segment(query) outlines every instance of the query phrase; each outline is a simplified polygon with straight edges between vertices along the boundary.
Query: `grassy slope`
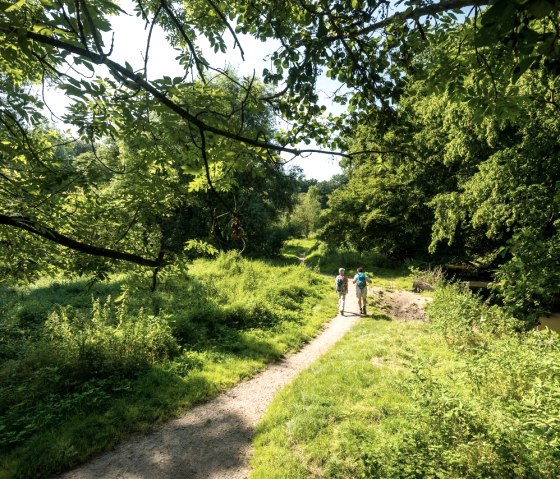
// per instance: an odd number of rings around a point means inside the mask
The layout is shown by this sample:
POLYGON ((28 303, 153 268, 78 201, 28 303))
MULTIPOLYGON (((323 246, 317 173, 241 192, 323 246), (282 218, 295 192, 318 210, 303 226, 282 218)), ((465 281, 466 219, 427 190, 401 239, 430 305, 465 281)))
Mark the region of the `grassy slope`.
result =
POLYGON ((406 429, 407 416, 418 406, 402 386, 403 380, 411 376, 421 357, 430 359, 441 373, 452 370, 458 358, 441 344, 427 326, 421 323, 396 323, 381 315, 363 320, 329 353, 302 375, 276 398, 259 428, 253 462, 254 469, 251 478, 267 479, 324 477, 359 478, 365 473, 363 457, 371 443, 389 449, 398 441, 399 431, 406 429))
MULTIPOLYGON (((90 291, 79 281, 43 281, 34 287, 1 291, 4 300, 0 314, 2 365, 0 369, 0 427, 3 442, 0 455, 0 478, 40 477, 66 469, 115 444, 133 432, 149 429, 154 423, 176 415, 194 404, 212 397, 241 380, 252 376, 286 352, 295 350, 315 335, 323 323, 334 315, 336 306, 329 295, 330 281, 301 266, 274 266, 264 262, 243 260, 230 255, 215 261, 197 261, 189 270, 188 279, 175 274, 168 276, 155 296, 134 288, 139 285, 124 276, 90 291), (91 297, 118 296, 124 287, 129 289, 130 308, 126 321, 134 321, 135 315, 158 311, 158 316, 147 325, 166 324, 177 346, 171 357, 143 362, 138 370, 128 367, 126 352, 103 361, 98 356, 111 353, 111 344, 121 344, 119 329, 110 321, 89 332, 88 339, 110 347, 77 357, 75 344, 82 333, 74 327, 77 319, 54 324, 67 332, 55 345, 46 337, 43 327, 46 317, 59 304, 69 304, 92 324, 91 297), (68 323, 73 333, 68 335, 68 323)), ((146 338, 154 333, 149 329, 146 338)))

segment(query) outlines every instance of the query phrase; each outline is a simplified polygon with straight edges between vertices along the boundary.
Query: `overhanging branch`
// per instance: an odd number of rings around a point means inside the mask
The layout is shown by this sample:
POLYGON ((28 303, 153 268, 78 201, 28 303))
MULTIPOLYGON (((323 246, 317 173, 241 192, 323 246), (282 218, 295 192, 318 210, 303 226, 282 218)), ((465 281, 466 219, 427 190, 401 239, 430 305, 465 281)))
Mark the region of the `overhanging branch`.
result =
POLYGON ((143 266, 154 267, 162 267, 165 263, 161 255, 155 260, 145 258, 134 254, 112 250, 107 248, 99 247, 81 242, 68 237, 51 228, 40 225, 28 218, 8 216, 0 213, 0 225, 5 225, 17 228, 39 236, 60 245, 76 251, 91 255, 130 262, 143 266))
MULTIPOLYGON (((25 31, 24 35, 29 39, 33 40, 43 45, 48 45, 85 58, 97 65, 105 65, 112 71, 133 83, 150 94, 161 103, 198 129, 251 146, 279 152, 286 152, 297 156, 310 153, 326 154, 343 157, 349 156, 343 152, 328 151, 317 149, 302 149, 292 148, 247 137, 209 125, 195 116, 166 96, 165 92, 160 91, 140 75, 109 59, 105 56, 94 52, 83 47, 68 43, 53 37, 30 31, 25 31)), ((21 33, 14 29, 0 26, 0 31, 9 34, 21 33)))
POLYGON ((343 36, 337 35, 328 38, 331 40, 340 40, 357 37, 368 34, 380 29, 396 23, 408 20, 417 20, 423 16, 434 15, 446 11, 468 7, 478 7, 490 4, 490 0, 444 0, 439 2, 405 11, 403 12, 398 12, 383 19, 360 30, 345 32, 343 36))

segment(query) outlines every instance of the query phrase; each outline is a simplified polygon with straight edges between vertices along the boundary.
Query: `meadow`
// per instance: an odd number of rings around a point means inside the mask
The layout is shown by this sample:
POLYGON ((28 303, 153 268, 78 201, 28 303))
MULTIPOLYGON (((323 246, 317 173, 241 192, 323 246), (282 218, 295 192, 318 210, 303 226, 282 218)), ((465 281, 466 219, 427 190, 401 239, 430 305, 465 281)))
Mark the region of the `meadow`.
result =
POLYGON ((42 477, 69 469, 137 432, 144 432, 250 377, 309 341, 336 312, 332 280, 341 265, 351 274, 362 264, 377 286, 387 289, 411 289, 411 275, 424 274, 437 288, 427 309, 428 322, 393 320, 375 308, 328 353, 279 394, 256 431, 251 479, 346 478, 413 479, 428 478, 527 478, 552 479, 560 476, 560 336, 547 330, 524 331, 524 322, 507 315, 499 306, 487 304, 459 284, 448 283, 411 265, 396 264, 380 255, 330 249, 314 239, 286 241, 281 258, 267 261, 243 258, 234 252, 191 263, 187 268, 164 271, 158 291, 149 293, 150 277, 137 272, 119 275, 93 285, 79 279, 44 279, 27 286, 0 288, 0 405, 0 479, 42 477))
POLYGON ((214 259, 197 260, 186 269, 164 272, 158 292, 149 292, 150 278, 139 273, 124 274, 94 285, 79 279, 43 279, 32 285, 0 288, 0 465, 0 478, 42 477, 65 470, 114 445, 133 432, 143 432, 195 405, 211 398, 243 379, 251 377, 287 353, 298 349, 315 335, 324 323, 335 314, 336 306, 329 295, 331 281, 313 270, 288 259, 272 263, 245 259, 233 252, 214 259))

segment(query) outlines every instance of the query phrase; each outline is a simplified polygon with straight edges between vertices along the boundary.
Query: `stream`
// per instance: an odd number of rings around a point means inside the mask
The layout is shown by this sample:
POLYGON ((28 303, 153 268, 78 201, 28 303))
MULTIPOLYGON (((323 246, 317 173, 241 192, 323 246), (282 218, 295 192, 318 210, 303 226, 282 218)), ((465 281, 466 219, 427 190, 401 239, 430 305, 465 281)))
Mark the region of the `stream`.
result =
POLYGON ((548 328, 560 334, 560 313, 556 312, 557 313, 551 313, 543 316, 539 318, 540 323, 537 327, 538 330, 541 330, 545 328, 548 328))

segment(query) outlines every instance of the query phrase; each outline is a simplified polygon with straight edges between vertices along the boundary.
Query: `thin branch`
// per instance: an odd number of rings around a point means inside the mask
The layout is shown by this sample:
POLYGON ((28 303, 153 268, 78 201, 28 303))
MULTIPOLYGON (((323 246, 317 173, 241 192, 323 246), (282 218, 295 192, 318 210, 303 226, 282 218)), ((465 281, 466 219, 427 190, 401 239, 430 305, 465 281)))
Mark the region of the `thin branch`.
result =
POLYGON ((51 193, 45 197, 41 198, 37 203, 29 205, 33 209, 37 209, 44 204, 50 201, 51 198, 67 190, 74 183, 81 178, 77 175, 64 185, 51 193))
MULTIPOLYGON (((497 84, 493 73, 491 67, 488 62, 486 58, 483 54, 479 52, 478 48, 475 41, 474 45, 475 53, 476 58, 482 60, 483 66, 487 70, 490 77, 494 93, 494 98, 497 99, 498 95, 497 84)), ((477 27, 478 8, 475 8, 475 14, 473 27, 476 35, 477 27)))
POLYGON ((345 32, 342 36, 338 35, 327 38, 331 40, 341 40, 344 38, 354 38, 368 34, 392 24, 409 20, 417 20, 423 16, 432 15, 455 9, 467 7, 488 5, 490 0, 443 0, 439 2, 416 8, 410 11, 398 12, 380 21, 370 25, 360 30, 345 32))
POLYGON ((230 207, 227 203, 218 193, 215 189, 210 175, 209 164, 206 147, 206 140, 205 131, 202 129, 199 130, 201 141, 200 147, 205 169, 206 178, 208 182, 210 188, 213 193, 218 199, 225 207, 229 212, 230 207))
POLYGON ((148 78, 147 71, 148 64, 149 52, 153 30, 162 7, 161 3, 156 10, 149 29, 144 60, 144 74, 145 78, 148 78))
POLYGON ((67 24, 70 31, 77 37, 79 37, 79 34, 72 24, 72 22, 68 15, 66 11, 65 4, 59 0, 57 0, 56 4, 60 7, 60 11, 62 11, 62 14, 67 24))
POLYGON ((80 10, 81 6, 80 7, 80 2, 76 0, 74 3, 76 11, 76 19, 78 27, 80 40, 84 46, 85 47, 87 48, 87 38, 84 31, 83 27, 83 23, 82 23, 80 10))
POLYGON ((131 221, 121 236, 114 241, 113 246, 117 245, 120 242, 127 236, 129 231, 133 227, 137 220, 137 218, 141 208, 141 205, 138 205, 131 221))
MULTIPOLYGON (((42 161, 39 157, 37 153, 32 146, 31 141, 27 132, 23 126, 19 122, 15 116, 10 112, 6 110, 0 112, 0 114, 3 114, 10 118, 23 137, 23 141, 26 145, 28 150, 32 157, 37 163, 50 172, 53 173, 53 170, 42 161)), ((12 135, 17 138, 17 136, 9 126, 7 122, 0 117, 0 122, 6 126, 9 130, 12 135)))
POLYGON ((236 45, 238 46, 240 51, 241 57, 243 61, 245 60, 244 56, 244 52, 236 34, 234 30, 231 26, 226 17, 219 9, 217 5, 211 0, 207 0, 217 14, 226 26, 230 32, 234 39, 234 50, 236 45))
POLYGON ((98 53, 104 56, 108 56, 103 52, 102 45, 102 41, 98 34, 97 30, 95 26, 87 5, 84 0, 79 0, 79 2, 82 6, 85 18, 92 35, 94 43, 98 53))
POLYGON ((195 64, 201 79, 204 83, 205 80, 203 66, 207 64, 200 59, 197 53, 194 45, 189 37, 180 21, 176 18, 175 14, 167 4, 165 0, 160 0, 162 7, 181 34, 182 38, 184 39, 187 44, 193 58, 194 58, 195 64))

